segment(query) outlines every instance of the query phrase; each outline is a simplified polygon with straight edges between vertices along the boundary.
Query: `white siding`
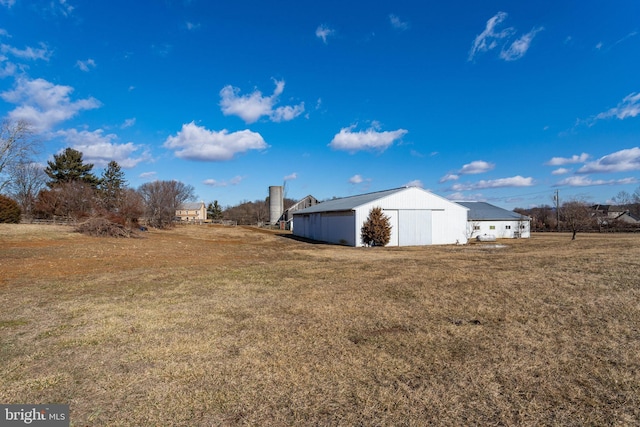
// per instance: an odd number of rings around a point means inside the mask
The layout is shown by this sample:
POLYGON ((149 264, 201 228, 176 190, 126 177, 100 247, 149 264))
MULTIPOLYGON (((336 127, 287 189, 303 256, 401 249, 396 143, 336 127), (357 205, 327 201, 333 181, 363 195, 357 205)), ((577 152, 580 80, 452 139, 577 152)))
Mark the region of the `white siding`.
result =
POLYGON ((330 212, 328 213, 314 213, 306 215, 295 215, 295 220, 294 235, 295 235, 319 241, 355 246, 354 219, 354 212, 330 212))
POLYGON ((433 244, 467 244, 466 223, 467 212, 466 209, 462 211, 458 210, 441 210, 433 212, 433 244))
POLYGON ((384 215, 385 215, 389 218, 389 222, 391 226, 390 240, 387 246, 399 246, 399 210, 383 210, 384 215))
POLYGON ((498 220, 492 221, 487 220, 483 221, 468 221, 469 233, 472 229, 474 234, 470 234, 471 239, 481 235, 491 235, 497 238, 514 238, 516 232, 520 231, 520 237, 525 238, 530 238, 530 225, 529 221, 522 221, 498 220), (479 227, 479 229, 474 229, 475 227, 479 227))
POLYGON ((361 228, 373 207, 380 207, 389 218, 392 226, 390 246, 401 246, 467 243, 467 208, 424 190, 413 187, 404 189, 356 207, 351 211, 300 214, 294 215, 294 234, 314 240, 357 246, 362 246, 361 235, 361 228))
POLYGON ((432 243, 432 210, 402 210, 400 213, 400 222, 402 223, 402 227, 400 230, 399 245, 402 246, 428 245, 432 243))

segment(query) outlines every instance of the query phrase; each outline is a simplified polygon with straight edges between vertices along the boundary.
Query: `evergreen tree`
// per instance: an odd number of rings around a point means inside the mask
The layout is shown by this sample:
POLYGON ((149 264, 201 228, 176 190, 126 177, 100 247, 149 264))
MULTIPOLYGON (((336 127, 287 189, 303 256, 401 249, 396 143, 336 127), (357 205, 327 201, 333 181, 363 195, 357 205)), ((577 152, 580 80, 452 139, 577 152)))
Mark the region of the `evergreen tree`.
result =
POLYGON ((208 218, 214 220, 218 220, 222 218, 223 213, 222 208, 217 200, 214 200, 214 202, 209 204, 207 208, 207 210, 208 218))
POLYGON ((54 155, 54 161, 47 161, 48 165, 45 169, 45 173, 52 179, 47 184, 51 189, 59 184, 64 183, 79 181, 87 184, 94 188, 100 183, 100 179, 91 172, 93 168, 93 164, 85 164, 83 160, 81 152, 69 147, 65 149, 61 154, 54 155))
POLYGON ((117 162, 111 161, 104 170, 99 185, 100 198, 104 207, 107 211, 113 211, 117 209, 122 198, 123 192, 126 187, 126 181, 124 178, 124 174, 117 162))
POLYGON ((391 235, 391 225, 388 217, 383 212, 381 207, 373 207, 371 210, 367 219, 364 223, 361 229, 361 239, 363 244, 371 246, 384 246, 389 243, 391 235))

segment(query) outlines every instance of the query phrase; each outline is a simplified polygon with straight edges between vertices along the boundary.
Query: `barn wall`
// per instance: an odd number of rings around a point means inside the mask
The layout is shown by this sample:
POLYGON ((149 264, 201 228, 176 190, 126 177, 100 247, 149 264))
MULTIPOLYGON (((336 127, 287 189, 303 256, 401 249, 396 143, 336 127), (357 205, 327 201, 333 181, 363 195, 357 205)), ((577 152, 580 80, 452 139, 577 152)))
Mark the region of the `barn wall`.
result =
POLYGON ((332 212, 319 214, 321 222, 321 238, 317 239, 322 241, 347 245, 351 246, 355 246, 355 236, 354 227, 355 223, 354 214, 351 210, 351 212, 332 212))
POLYGON ((432 244, 463 244, 467 243, 467 213, 466 209, 462 210, 456 209, 441 210, 432 212, 433 218, 432 222, 433 226, 433 239, 432 244))
POLYGON ((405 190, 357 207, 354 211, 315 213, 304 215, 295 215, 294 235, 320 241, 357 246, 362 246, 361 237, 361 228, 373 207, 381 207, 386 215, 390 217, 392 230, 390 246, 409 246, 418 245, 467 243, 467 209, 444 198, 417 188, 409 188, 405 190))
POLYGON ((474 238, 479 235, 492 235, 498 238, 515 238, 515 232, 520 231, 520 238, 530 238, 530 225, 529 221, 523 221, 497 220, 495 221, 469 221, 469 226, 472 230, 474 225, 481 228, 478 230, 474 230, 473 235, 470 237, 474 238), (524 226, 524 228, 519 230, 519 226, 524 226))
POLYGON ((355 246, 354 220, 354 216, 353 212, 328 212, 326 213, 316 213, 305 215, 295 215, 294 219, 295 223, 293 234, 297 236, 319 241, 355 246))

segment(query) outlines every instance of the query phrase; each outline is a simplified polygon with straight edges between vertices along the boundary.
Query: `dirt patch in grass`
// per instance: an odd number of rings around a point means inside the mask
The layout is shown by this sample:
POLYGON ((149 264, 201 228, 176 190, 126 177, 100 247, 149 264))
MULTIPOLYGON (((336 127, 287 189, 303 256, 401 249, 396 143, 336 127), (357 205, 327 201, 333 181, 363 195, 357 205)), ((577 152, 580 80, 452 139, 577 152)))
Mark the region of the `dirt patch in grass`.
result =
POLYGON ((640 238, 634 235, 578 235, 576 242, 561 234, 534 235, 533 239, 498 242, 502 248, 477 245, 410 248, 355 248, 298 242, 279 232, 258 232, 254 229, 195 226, 143 233, 139 239, 94 238, 74 233, 68 227, 0 225, 0 239, 0 403, 69 403, 73 425, 622 425, 636 425, 640 419, 640 238))

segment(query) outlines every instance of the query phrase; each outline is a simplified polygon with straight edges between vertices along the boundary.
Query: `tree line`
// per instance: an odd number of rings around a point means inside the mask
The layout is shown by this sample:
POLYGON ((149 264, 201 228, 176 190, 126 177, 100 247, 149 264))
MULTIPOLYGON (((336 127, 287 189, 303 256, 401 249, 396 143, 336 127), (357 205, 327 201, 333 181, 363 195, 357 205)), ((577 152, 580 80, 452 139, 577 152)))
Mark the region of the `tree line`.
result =
POLYGON ((636 221, 640 221, 640 186, 632 193, 621 191, 611 199, 611 204, 593 204, 580 199, 571 199, 556 207, 548 205, 530 208, 517 208, 513 211, 531 218, 531 231, 571 231, 574 239, 577 232, 590 231, 604 232, 609 231, 640 231, 640 224, 636 221))
MULTIPOLYGON (((40 144, 26 121, 5 121, 0 126, 0 222, 18 222, 22 219, 59 219, 77 222, 86 218, 99 217, 130 228, 138 227, 140 219, 144 218, 145 224, 153 227, 162 228, 170 227, 174 222, 176 212, 183 203, 196 200, 194 187, 175 180, 148 182, 134 189, 129 186, 120 165, 114 161, 109 162, 100 176, 94 174, 94 164, 85 162, 82 152, 69 147, 53 157, 44 168, 32 160, 40 149, 40 144)), ((245 201, 236 206, 222 207, 216 199, 207 206, 208 220, 231 220, 241 224, 263 223, 269 220, 268 199, 251 202, 245 201)), ((285 208, 294 204, 293 200, 285 199, 285 208)))

